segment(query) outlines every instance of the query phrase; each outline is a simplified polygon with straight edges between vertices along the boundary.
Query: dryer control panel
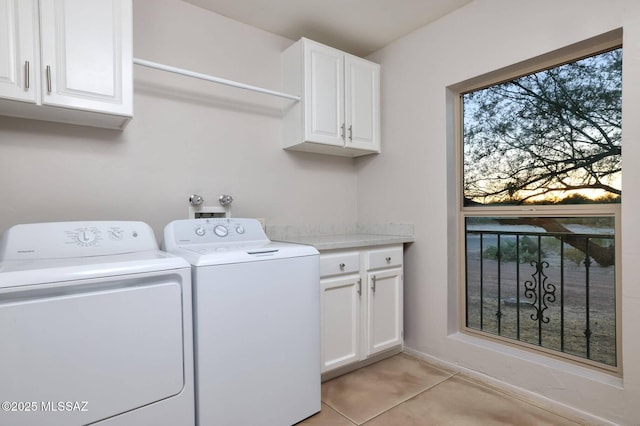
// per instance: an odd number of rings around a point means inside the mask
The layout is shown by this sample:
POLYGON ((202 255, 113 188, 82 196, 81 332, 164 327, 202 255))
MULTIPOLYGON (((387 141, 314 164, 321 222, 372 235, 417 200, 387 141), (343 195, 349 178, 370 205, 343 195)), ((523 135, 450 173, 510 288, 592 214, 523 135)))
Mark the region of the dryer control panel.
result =
POLYGON ((56 259, 108 255, 120 254, 152 250, 159 250, 153 231, 146 223, 133 221, 87 221, 85 222, 58 222, 15 225, 7 230, 0 238, 0 261, 11 260, 56 259))
POLYGON ((168 252, 180 246, 185 246, 195 244, 230 244, 246 242, 269 242, 269 240, 257 219, 237 218, 207 218, 205 219, 193 219, 177 220, 170 223, 165 227, 164 242, 164 247, 168 252))

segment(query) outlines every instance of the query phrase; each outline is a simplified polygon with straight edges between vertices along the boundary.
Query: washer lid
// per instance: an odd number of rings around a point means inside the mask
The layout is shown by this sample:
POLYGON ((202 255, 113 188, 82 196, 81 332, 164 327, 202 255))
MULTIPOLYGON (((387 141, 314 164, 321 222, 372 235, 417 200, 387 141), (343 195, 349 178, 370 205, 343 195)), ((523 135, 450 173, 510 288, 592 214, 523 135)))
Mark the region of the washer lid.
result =
POLYGON ((0 288, 27 285, 79 280, 105 277, 109 277, 172 270, 191 267, 184 259, 158 250, 130 253, 115 255, 82 257, 78 258, 19 260, 11 260, 0 263, 0 288))
POLYGON ((289 243, 273 242, 267 242, 265 243, 233 244, 215 244, 189 245, 177 248, 173 253, 183 257, 190 263, 195 266, 207 266, 238 263, 242 263, 310 256, 319 254, 315 247, 289 243))

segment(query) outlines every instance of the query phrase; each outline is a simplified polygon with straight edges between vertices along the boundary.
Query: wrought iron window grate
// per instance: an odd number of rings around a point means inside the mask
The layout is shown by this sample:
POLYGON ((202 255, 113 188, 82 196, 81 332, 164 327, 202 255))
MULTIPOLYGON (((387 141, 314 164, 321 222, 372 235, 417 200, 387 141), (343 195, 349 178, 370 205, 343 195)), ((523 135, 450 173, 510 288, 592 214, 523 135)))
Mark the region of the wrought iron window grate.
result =
POLYGON ((465 251, 465 307, 467 328, 492 334, 615 367, 617 363, 616 344, 616 292, 615 265, 606 262, 600 252, 596 257, 602 264, 594 261, 593 251, 608 251, 615 260, 615 238, 612 234, 533 232, 469 229, 467 225, 465 251))

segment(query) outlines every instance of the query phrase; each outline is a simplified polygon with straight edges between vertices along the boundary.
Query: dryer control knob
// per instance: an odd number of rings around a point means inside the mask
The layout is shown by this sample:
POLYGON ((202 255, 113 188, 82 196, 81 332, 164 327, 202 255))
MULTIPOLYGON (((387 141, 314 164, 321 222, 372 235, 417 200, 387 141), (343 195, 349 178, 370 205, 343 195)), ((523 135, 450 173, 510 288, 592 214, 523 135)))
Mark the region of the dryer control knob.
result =
POLYGON ((237 226, 236 228, 236 232, 239 234, 244 234, 245 230, 244 227, 240 226, 237 226))
POLYGON ((202 227, 197 227, 195 230, 195 234, 199 236, 204 236, 205 234, 205 229, 202 227))
POLYGON ((225 226, 221 225, 218 225, 214 227, 214 232, 217 236, 222 237, 226 237, 228 234, 228 230, 225 226))

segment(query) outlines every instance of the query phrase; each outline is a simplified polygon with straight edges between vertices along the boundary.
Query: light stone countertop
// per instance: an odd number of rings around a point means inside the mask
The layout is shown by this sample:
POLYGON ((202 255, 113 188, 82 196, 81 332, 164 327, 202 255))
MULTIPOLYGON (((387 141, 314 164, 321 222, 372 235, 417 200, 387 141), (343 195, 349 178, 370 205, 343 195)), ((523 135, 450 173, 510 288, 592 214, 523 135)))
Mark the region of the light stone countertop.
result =
POLYGON ((299 226, 279 225, 267 227, 267 233, 271 240, 310 245, 321 251, 339 249, 357 248, 393 244, 401 244, 413 242, 413 225, 399 224, 367 225, 356 224, 356 225, 328 225, 313 226, 309 225, 299 226))

